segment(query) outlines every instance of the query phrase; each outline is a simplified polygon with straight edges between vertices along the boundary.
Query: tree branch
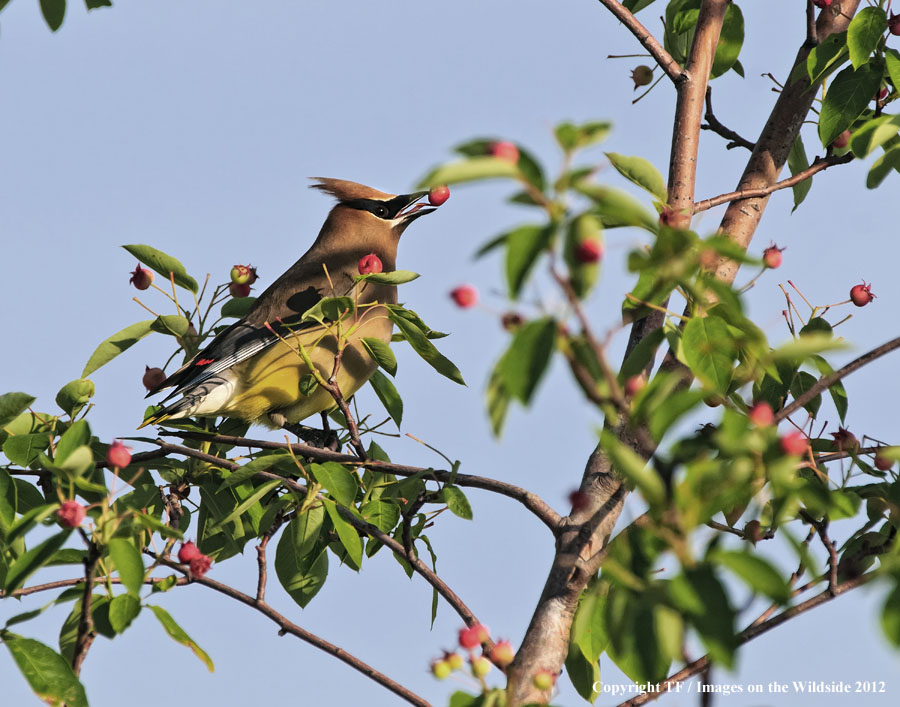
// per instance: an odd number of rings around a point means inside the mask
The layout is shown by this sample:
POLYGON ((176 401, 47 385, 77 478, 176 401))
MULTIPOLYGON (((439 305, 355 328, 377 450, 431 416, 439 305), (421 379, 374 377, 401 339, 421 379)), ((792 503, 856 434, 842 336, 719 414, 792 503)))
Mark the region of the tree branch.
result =
POLYGON ((698 213, 723 204, 744 199, 757 198, 765 196, 779 190, 795 186, 816 174, 832 166, 849 163, 854 159, 853 154, 849 152, 839 156, 831 155, 820 158, 816 158, 808 168, 790 177, 769 186, 752 189, 741 189, 694 203, 693 213, 698 213))
POLYGON ((279 626, 279 635, 290 634, 337 658, 354 669, 378 683, 411 704, 421 707, 432 707, 426 700, 382 673, 350 653, 295 624, 265 602, 224 584, 205 577, 190 576, 186 567, 151 553, 148 553, 160 563, 185 574, 190 583, 200 584, 257 610, 279 626))
MULTIPOLYGON (((477 488, 499 494, 518 501, 536 516, 555 533, 563 518, 536 494, 515 485, 481 476, 462 474, 454 475, 448 471, 402 465, 376 460, 361 460, 353 456, 304 444, 269 441, 222 435, 213 435, 176 431, 166 431, 160 433, 187 439, 199 439, 251 448, 268 449, 284 449, 317 461, 330 461, 362 467, 376 471, 406 477, 424 473, 439 482, 446 483, 450 481, 459 486, 477 488)), ((208 455, 198 456, 199 452, 190 449, 190 455, 212 463, 223 462, 227 469, 239 468, 239 464, 208 455)), ((157 440, 155 443, 181 454, 188 454, 187 448, 157 440)), ((280 478, 271 474, 262 478, 280 478)))
MULTIPOLYGON (((770 619, 761 623, 749 626, 737 636, 739 646, 746 643, 771 629, 776 627, 792 618, 831 600, 840 595, 865 584, 875 577, 878 572, 869 573, 844 582, 836 586, 833 593, 827 590, 798 605, 789 608, 770 619)), ((707 655, 690 663, 663 681, 668 690, 704 670, 712 663, 707 655)), ((660 697, 663 691, 658 692, 646 692, 622 703, 617 707, 638 707, 660 697)))
POLYGON ((677 85, 684 77, 684 71, 678 63, 665 49, 647 28, 618 0, 599 0, 635 37, 650 54, 666 75, 677 85))
POLYGON ((731 141, 726 145, 726 149, 732 149, 735 147, 743 147, 751 151, 756 147, 754 143, 744 138, 736 132, 728 128, 718 120, 713 112, 711 94, 711 88, 707 88, 705 100, 705 113, 704 117, 706 124, 701 126, 701 130, 709 130, 731 141))
POLYGON ((95 573, 100 554, 98 548, 83 530, 79 528, 79 532, 88 547, 88 553, 84 561, 85 572, 84 579, 85 583, 81 605, 81 610, 72 660, 72 667, 74 674, 78 676, 84 661, 96 635, 91 610, 95 573))
MULTIPOLYGON (((74 586, 84 582, 85 577, 78 577, 76 578, 59 580, 16 590, 7 595, 0 589, 0 599, 11 597, 22 597, 41 592, 61 588, 74 586)), ((117 577, 94 577, 93 580, 94 585, 108 582, 112 584, 121 584, 121 579, 117 577)), ((149 578, 144 580, 144 584, 152 585, 163 581, 168 578, 149 578)), ((177 585, 185 585, 189 583, 186 578, 179 578, 176 582, 177 585)))
POLYGON ((787 406, 776 413, 775 418, 776 423, 787 417, 807 403, 832 385, 848 375, 878 358, 900 347, 900 336, 864 354, 840 369, 821 378, 805 392, 796 398, 787 406))

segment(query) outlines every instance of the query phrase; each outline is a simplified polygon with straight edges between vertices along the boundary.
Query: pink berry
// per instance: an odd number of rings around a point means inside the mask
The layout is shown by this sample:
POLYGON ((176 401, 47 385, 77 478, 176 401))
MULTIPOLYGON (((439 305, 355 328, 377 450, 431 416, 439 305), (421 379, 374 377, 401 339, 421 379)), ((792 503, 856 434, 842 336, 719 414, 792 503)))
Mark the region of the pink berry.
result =
POLYGON ((850 129, 844 131, 835 138, 832 144, 834 148, 839 149, 845 148, 849 144, 851 136, 850 129))
POLYGON ((833 0, 813 0, 814 5, 819 8, 823 9, 827 8, 832 4, 833 0))
POLYGON ((850 299, 855 306, 859 307, 863 307, 872 301, 877 296, 871 293, 871 284, 868 284, 863 280, 862 284, 852 287, 850 293, 850 299))
POLYGON ((517 147, 514 143, 506 141, 496 141, 490 147, 490 153, 496 158, 513 163, 518 163, 520 155, 517 147))
POLYGON ((79 527, 83 521, 86 515, 86 511, 84 507, 76 501, 69 500, 62 503, 56 514, 59 524, 64 527, 71 528, 79 527))
POLYGON ((157 367, 151 368, 149 366, 145 366, 145 372, 142 378, 142 383, 148 391, 152 391, 158 388, 167 379, 166 375, 162 369, 157 367))
POLYGON ((833 443, 834 448, 840 451, 853 451, 857 449, 859 445, 857 438, 849 430, 839 426, 838 432, 830 433, 833 438, 834 438, 833 443))
POLYGON ((874 465, 878 470, 882 471, 886 471, 890 470, 894 466, 894 462, 890 459, 881 455, 879 450, 876 454, 874 460, 874 465))
POLYGON ((478 293, 475 287, 471 285, 465 284, 453 289, 449 294, 458 307, 465 309, 475 306, 478 300, 478 293))
POLYGON ((494 645, 490 653, 489 657, 491 661, 500 668, 504 668, 513 661, 515 653, 509 640, 501 640, 494 645))
POLYGON ((803 455, 806 451, 808 447, 808 441, 806 437, 802 432, 796 430, 788 433, 780 438, 780 445, 782 450, 785 454, 797 456, 803 455))
POLYGON ((433 187, 428 194, 429 203, 434 206, 440 206, 448 200, 450 195, 449 186, 443 185, 441 186, 433 187))
POLYGON ((139 290, 145 290, 149 288, 154 279, 154 273, 148 269, 142 267, 138 264, 135 271, 131 272, 129 283, 139 290))
POLYGON ((208 572, 211 566, 211 559, 207 556, 202 554, 197 557, 189 561, 189 566, 190 572, 193 576, 202 577, 208 572))
POLYGON ((193 541, 183 542, 178 552, 178 558, 180 563, 187 563, 196 558, 202 556, 202 554, 199 549, 193 541))
POLYGON ((893 35, 900 35, 900 14, 891 13, 891 15, 888 21, 888 26, 889 32, 893 35))
POLYGON ((630 377, 625 381, 624 390, 625 395, 630 398, 633 397, 643 389, 646 385, 646 380, 642 375, 638 374, 630 377))
POLYGON ((107 451, 106 458, 106 462, 110 467, 121 468, 127 467, 131 461, 131 456, 130 449, 116 439, 110 446, 107 451))
POLYGON ((252 285, 258 278, 257 272, 255 267, 248 265, 234 265, 230 272, 230 276, 231 282, 237 285, 252 285))
POLYGON ((383 265, 378 255, 374 253, 363 256, 359 261, 358 266, 358 272, 362 275, 373 273, 381 273, 383 270, 383 265))
POLYGON ((238 284, 233 282, 229 284, 229 292, 233 298, 242 298, 246 297, 250 294, 251 288, 250 284, 238 284))
POLYGON ((191 540, 183 543, 178 553, 179 562, 185 563, 189 565, 190 573, 195 576, 201 577, 207 573, 211 566, 211 558, 203 554, 191 540))
POLYGON ((748 411, 748 417, 753 424, 758 427, 766 427, 774 424, 774 414, 770 405, 766 402, 760 401, 751 406, 748 411))
MULTIPOLYGON (((889 95, 889 90, 887 86, 885 86, 875 95, 875 100, 883 100, 889 95)), ((900 15, 897 15, 898 21, 900 21, 900 15)))
POLYGON ((468 650, 472 650, 478 647, 489 639, 489 631, 481 624, 475 624, 474 626, 461 628, 459 632, 458 638, 460 646, 468 650))
POLYGON ((555 683, 555 678, 554 674, 546 670, 542 670, 535 673, 532 681, 535 688, 541 691, 547 691, 552 689, 555 683))
POLYGON ((772 269, 778 268, 782 263, 782 252, 785 248, 780 248, 773 244, 763 251, 763 262, 766 267, 772 269))
POLYGON ((575 257, 578 262, 585 264, 591 264, 596 263, 601 260, 604 250, 603 245, 599 239, 588 239, 578 243, 575 253, 575 257))
POLYGON ((568 499, 571 506, 572 512, 576 512, 588 507, 590 500, 589 495, 577 489, 570 492, 568 499))

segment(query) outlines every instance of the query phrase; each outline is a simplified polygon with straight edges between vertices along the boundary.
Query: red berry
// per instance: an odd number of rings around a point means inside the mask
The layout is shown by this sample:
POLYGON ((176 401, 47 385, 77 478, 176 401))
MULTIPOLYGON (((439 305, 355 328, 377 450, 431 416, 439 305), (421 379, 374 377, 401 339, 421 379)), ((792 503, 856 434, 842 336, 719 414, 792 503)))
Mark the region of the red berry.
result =
POLYGON ((428 194, 429 203, 434 206, 440 206, 448 200, 450 195, 449 186, 443 185, 441 186, 433 187, 428 194))
POLYGON ((894 35, 900 35, 900 14, 891 13, 891 15, 888 21, 888 28, 890 33, 894 35))
POLYGON ((250 294, 251 288, 250 284, 238 284, 233 282, 229 284, 229 292, 233 298, 242 298, 246 297, 250 294))
POLYGON ((808 447, 808 441, 806 436, 802 432, 794 430, 788 433, 780 438, 780 445, 782 450, 785 454, 799 456, 804 454, 808 447))
POLYGON ((383 270, 383 265, 378 255, 374 253, 363 256, 359 261, 358 266, 358 272, 362 275, 373 273, 381 273, 383 270))
POLYGON ((887 471, 891 469, 895 463, 890 459, 881 455, 879 450, 875 455, 874 461, 874 465, 878 470, 883 471, 887 471))
POLYGON ((748 409, 748 417, 753 424, 758 427, 764 427, 772 425, 774 421, 774 414, 772 408, 767 402, 762 401, 756 403, 748 409))
POLYGON ((142 267, 138 264, 135 271, 131 272, 131 278, 129 279, 129 283, 139 290, 145 290, 149 288, 154 279, 154 273, 148 269, 142 267))
POLYGON ((472 650, 478 647, 489 639, 489 631, 481 624, 476 624, 473 626, 460 629, 458 638, 460 646, 468 650, 472 650))
POLYGON ((252 285, 258 278, 256 270, 253 266, 247 265, 234 265, 230 272, 230 278, 232 283, 239 285, 252 285))
POLYGON ((632 72, 631 77, 634 83, 634 90, 647 85, 650 84, 653 78, 653 70, 651 67, 644 65, 638 65, 632 72))
POLYGON ((590 500, 588 495, 576 489, 571 492, 568 497, 571 506, 572 512, 576 512, 588 507, 590 500))
POLYGON ((434 677, 440 680, 446 679, 452 673, 452 668, 446 660, 436 660, 431 663, 430 669, 434 677))
POLYGON ((515 653, 511 644, 508 640, 501 640, 494 645, 489 655, 491 662, 503 669, 513 661, 515 653))
POLYGON ((149 366, 145 366, 145 372, 142 378, 142 382, 145 388, 149 391, 155 390, 167 379, 166 375, 162 369, 157 367, 151 368, 149 366))
POLYGON ((203 555, 193 541, 183 542, 178 552, 178 558, 180 563, 187 563, 196 558, 203 555))
POLYGON ((858 449, 859 444, 857 439, 849 430, 839 426, 838 432, 830 433, 833 438, 833 446, 840 451, 853 451, 858 449))
POLYGON ((766 267, 772 269, 778 268, 782 263, 782 252, 785 248, 779 248, 774 243, 764 250, 763 255, 763 262, 766 267))
POLYGON ((130 449, 116 439, 108 449, 106 455, 106 462, 110 467, 123 468, 128 466, 131 461, 131 456, 130 449))
POLYGON ((475 306, 478 300, 478 293, 475 287, 471 285, 465 284, 453 289, 449 294, 458 307, 465 309, 475 306))
MULTIPOLYGON (((875 100, 883 100, 889 95, 889 90, 887 86, 885 86, 875 95, 875 100)), ((900 20, 900 16, 897 16, 899 22, 900 20)))
POLYGON ((496 141, 490 147, 490 153, 496 158, 513 163, 518 163, 519 159, 519 151, 517 147, 514 143, 506 141, 496 141))
POLYGON ((554 674, 546 670, 542 670, 535 673, 532 681, 535 688, 541 691, 547 691, 552 689, 555 682, 555 678, 554 674))
POLYGON ((877 296, 871 293, 871 284, 868 284, 863 280, 862 285, 855 285, 850 292, 850 299, 855 306, 859 307, 863 307, 872 301, 877 296))
POLYGON ((630 377, 625 381, 624 390, 626 397, 633 397, 646 386, 646 380, 642 375, 638 374, 630 377))
POLYGON ((604 251, 602 242, 598 239, 587 239, 579 243, 576 248, 575 257, 578 262, 585 264, 591 264, 596 263, 601 260, 604 251))
POLYGON ((827 8, 832 4, 833 0, 813 0, 814 5, 819 8, 823 9, 827 8))
POLYGON ((833 147, 837 149, 841 149, 845 148, 849 144, 851 136, 850 129, 844 131, 835 138, 832 144, 833 147))
POLYGON ((62 503, 56 514, 59 524, 65 527, 72 528, 79 527, 83 521, 86 515, 86 511, 84 507, 76 501, 69 500, 62 503))
POLYGON ((202 554, 197 557, 189 561, 189 566, 190 572, 193 576, 202 577, 208 572, 211 566, 211 559, 207 556, 202 554))

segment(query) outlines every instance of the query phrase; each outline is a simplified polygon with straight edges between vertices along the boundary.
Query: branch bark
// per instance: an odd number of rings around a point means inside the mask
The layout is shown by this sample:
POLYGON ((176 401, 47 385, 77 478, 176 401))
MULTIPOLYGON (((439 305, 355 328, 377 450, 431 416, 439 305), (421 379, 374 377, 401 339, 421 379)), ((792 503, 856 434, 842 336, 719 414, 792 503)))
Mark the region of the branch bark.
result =
POLYGON ((668 53, 662 45, 644 25, 637 19, 633 13, 623 6, 619 0, 599 0, 637 39, 653 58, 663 71, 676 85, 682 80, 684 73, 677 61, 668 53))

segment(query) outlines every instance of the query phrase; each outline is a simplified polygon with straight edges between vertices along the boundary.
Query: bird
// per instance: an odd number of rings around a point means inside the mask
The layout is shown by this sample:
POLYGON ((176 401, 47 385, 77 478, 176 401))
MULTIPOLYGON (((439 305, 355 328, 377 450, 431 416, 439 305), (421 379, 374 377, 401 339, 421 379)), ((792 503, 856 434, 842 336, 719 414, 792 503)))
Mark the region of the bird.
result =
POLYGON ((397 303, 396 285, 358 280, 360 259, 375 253, 385 272, 395 271, 399 238, 414 220, 437 209, 419 203, 428 191, 394 195, 351 181, 329 178, 315 178, 312 187, 337 199, 312 246, 259 296, 244 316, 219 334, 184 365, 148 392, 148 397, 170 388, 174 389, 162 402, 163 407, 148 415, 138 427, 191 417, 229 417, 274 428, 291 428, 314 413, 326 413, 337 406, 331 392, 312 381, 310 362, 327 382, 332 374, 338 347, 338 326, 347 337, 336 379, 341 395, 348 400, 371 376, 378 365, 360 341, 365 337, 374 337, 386 343, 391 339, 393 325, 384 305, 397 303), (355 312, 323 318, 321 311, 315 317, 303 315, 322 301, 322 310, 333 297, 351 297, 356 303, 355 312))

